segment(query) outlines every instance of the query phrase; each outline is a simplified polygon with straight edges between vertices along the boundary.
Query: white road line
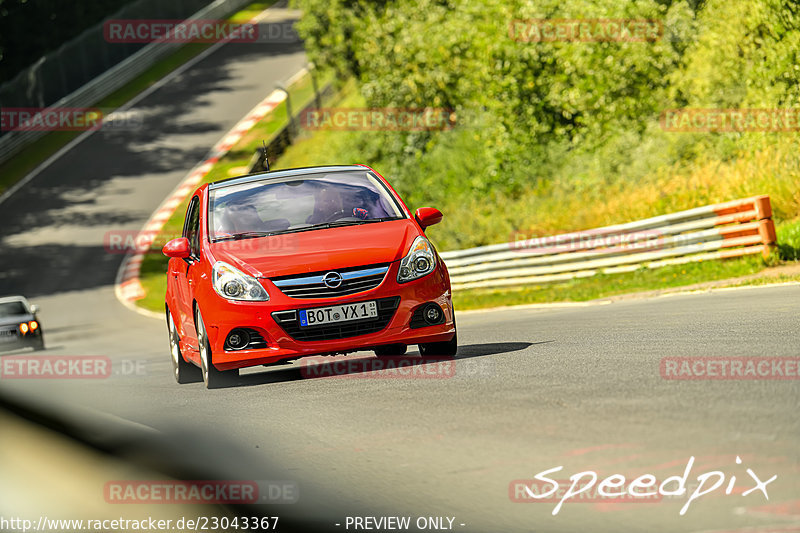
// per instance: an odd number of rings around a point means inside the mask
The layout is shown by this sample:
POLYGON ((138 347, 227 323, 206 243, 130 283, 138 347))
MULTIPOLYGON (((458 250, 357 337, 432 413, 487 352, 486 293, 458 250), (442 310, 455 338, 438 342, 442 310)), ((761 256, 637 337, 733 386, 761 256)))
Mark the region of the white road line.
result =
MULTIPOLYGON (((126 111, 184 72, 216 51, 227 43, 227 41, 219 41, 175 69, 113 111, 115 112, 126 111)), ((24 177, 0 195, 0 204, 1 204, 60 158, 98 130, 88 130, 81 134, 44 161, 24 177)), ((258 23, 269 15, 269 10, 278 6, 271 6, 254 17, 251 22, 258 23)))
POLYGON ((92 417, 127 427, 133 428, 140 431, 144 431, 148 433, 161 433, 160 431, 150 426, 124 418, 107 412, 101 411, 95 408, 87 406, 76 406, 75 409, 83 411, 90 414, 90 417, 92 417))
POLYGON ((702 289, 679 291, 653 295, 638 296, 634 293, 626 293, 584 302, 562 302, 503 306, 481 309, 473 309, 461 311, 456 310, 456 315, 466 315, 514 310, 537 309, 548 309, 582 307, 605 305, 622 302, 652 300, 663 298, 678 296, 696 295, 718 292, 766 288, 793 286, 800 286, 800 282, 792 281, 788 282, 780 282, 757 285, 746 285, 731 287, 713 287, 702 289), (613 300, 607 298, 621 297, 613 300))

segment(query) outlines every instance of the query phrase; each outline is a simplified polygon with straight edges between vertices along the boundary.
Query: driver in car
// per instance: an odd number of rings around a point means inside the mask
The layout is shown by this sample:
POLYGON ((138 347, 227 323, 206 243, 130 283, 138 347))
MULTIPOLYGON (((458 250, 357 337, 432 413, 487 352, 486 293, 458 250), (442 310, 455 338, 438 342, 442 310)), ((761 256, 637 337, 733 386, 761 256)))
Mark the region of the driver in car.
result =
POLYGON ((324 186, 318 190, 316 195, 314 212, 307 218, 306 222, 310 224, 318 224, 335 221, 342 218, 352 217, 365 218, 360 211, 366 211, 358 207, 358 214, 355 207, 345 207, 340 191, 336 187, 324 186))

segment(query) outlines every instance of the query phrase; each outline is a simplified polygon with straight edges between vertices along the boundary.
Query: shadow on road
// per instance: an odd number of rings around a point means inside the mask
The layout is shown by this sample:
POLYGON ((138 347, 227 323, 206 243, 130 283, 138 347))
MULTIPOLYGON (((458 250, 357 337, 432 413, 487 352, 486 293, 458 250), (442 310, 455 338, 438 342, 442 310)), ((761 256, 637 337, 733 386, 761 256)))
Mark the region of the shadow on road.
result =
MULTIPOLYGON (((472 344, 459 347, 457 357, 430 357, 422 358, 416 350, 403 356, 377 357, 373 355, 359 356, 312 357, 299 359, 292 363, 281 364, 267 371, 241 375, 232 387, 251 386, 300 380, 329 378, 334 379, 379 379, 384 378, 407 379, 441 379, 453 377, 457 374, 460 362, 468 359, 498 355, 525 350, 531 346, 556 342, 551 340, 538 342, 507 342, 472 344)), ((463 374, 470 375, 470 371, 463 374)))
POLYGON ((286 68, 292 57, 303 52, 303 42, 278 42, 233 43, 220 48, 203 60, 194 64, 135 105, 129 113, 137 119, 116 129, 110 126, 98 130, 54 161, 31 182, 6 200, 0 208, 0 294, 22 294, 36 296, 91 289, 113 284, 123 255, 109 252, 104 245, 109 231, 139 229, 162 199, 151 196, 164 188, 160 180, 178 181, 206 156, 212 144, 221 138, 239 116, 232 116, 227 108, 231 101, 212 97, 221 93, 268 94, 280 80, 262 71, 264 64, 274 58, 279 68, 286 68), (57 235, 61 242, 50 244, 45 232, 65 227, 82 237, 72 240, 67 232, 57 235), (8 238, 29 233, 37 236, 38 241, 9 243, 8 238), (244 67, 254 74, 242 75, 244 67))
POLYGON ((531 346, 555 342, 553 339, 548 341, 530 342, 510 342, 488 343, 465 345, 459 347, 456 359, 458 360, 470 358, 487 356, 519 351, 526 349, 531 346))

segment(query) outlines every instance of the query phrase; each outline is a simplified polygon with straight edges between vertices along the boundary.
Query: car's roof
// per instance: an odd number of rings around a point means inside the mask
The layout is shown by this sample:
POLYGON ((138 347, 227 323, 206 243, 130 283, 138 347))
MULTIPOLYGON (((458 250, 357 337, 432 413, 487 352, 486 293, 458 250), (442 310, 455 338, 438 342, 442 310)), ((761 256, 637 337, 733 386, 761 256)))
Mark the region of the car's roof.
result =
POLYGON ((265 172, 243 176, 224 179, 209 184, 209 189, 215 189, 249 182, 290 177, 301 175, 326 174, 331 172, 358 171, 360 172, 369 171, 369 168, 361 165, 334 165, 330 166, 319 166, 295 168, 289 169, 265 172))
POLYGON ((0 297, 0 304, 3 303, 18 301, 23 301, 21 302, 27 303, 27 299, 23 296, 17 295, 18 296, 14 296, 0 297))

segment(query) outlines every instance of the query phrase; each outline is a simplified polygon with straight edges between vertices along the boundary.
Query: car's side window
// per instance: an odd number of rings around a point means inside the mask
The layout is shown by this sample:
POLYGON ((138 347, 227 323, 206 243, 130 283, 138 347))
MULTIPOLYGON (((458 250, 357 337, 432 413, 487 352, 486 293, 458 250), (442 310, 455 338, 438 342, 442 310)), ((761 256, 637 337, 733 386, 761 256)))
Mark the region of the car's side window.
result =
POLYGON ((190 248, 192 257, 199 257, 199 197, 194 197, 187 211, 186 223, 184 229, 184 235, 189 241, 190 248))

